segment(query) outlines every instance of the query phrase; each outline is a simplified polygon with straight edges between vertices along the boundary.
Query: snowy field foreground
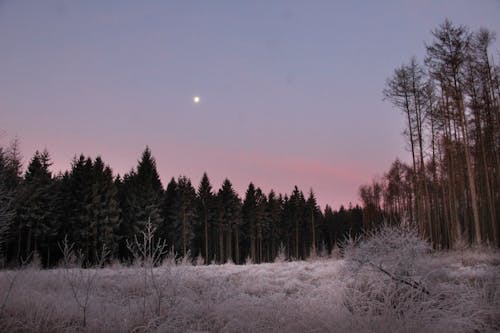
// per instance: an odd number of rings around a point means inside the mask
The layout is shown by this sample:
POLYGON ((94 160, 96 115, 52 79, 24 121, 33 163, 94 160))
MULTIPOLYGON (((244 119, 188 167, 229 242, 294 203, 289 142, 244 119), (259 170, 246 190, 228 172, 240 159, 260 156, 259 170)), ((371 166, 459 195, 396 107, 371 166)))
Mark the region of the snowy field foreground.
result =
POLYGON ((500 256, 497 250, 487 249, 432 253, 423 244, 404 237, 396 243, 381 239, 346 248, 345 259, 323 258, 307 261, 238 266, 230 264, 205 266, 167 265, 152 269, 115 267, 96 270, 66 269, 42 270, 28 269, 0 272, 1 304, 0 331, 5 332, 144 332, 347 332, 491 332, 500 330, 500 256), (408 245, 402 249, 394 249, 395 243, 408 245))

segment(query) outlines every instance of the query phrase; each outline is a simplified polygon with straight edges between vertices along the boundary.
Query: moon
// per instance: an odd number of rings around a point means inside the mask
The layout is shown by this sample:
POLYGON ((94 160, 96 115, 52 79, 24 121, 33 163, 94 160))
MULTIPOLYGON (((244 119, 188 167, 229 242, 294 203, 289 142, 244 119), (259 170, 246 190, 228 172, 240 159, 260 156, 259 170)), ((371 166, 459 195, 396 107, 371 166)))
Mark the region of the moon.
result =
POLYGON ((200 103, 200 97, 199 96, 195 96, 193 99, 193 102, 196 104, 200 103))

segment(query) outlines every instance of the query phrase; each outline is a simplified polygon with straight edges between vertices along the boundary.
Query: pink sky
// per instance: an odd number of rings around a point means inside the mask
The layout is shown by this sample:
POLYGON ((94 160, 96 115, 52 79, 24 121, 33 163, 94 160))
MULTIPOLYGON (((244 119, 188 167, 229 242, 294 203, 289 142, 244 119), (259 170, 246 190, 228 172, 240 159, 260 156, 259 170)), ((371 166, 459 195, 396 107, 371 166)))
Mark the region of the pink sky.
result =
MULTIPOLYGON (((53 171, 67 170, 74 155, 100 156, 118 173, 122 174, 134 167, 146 145, 150 145, 165 186, 172 176, 187 175, 196 187, 205 170, 217 190, 225 177, 229 178, 242 196, 250 180, 267 192, 272 188, 277 192, 290 193, 296 184, 306 193, 313 188, 321 205, 329 204, 334 207, 358 201, 358 186, 384 173, 396 157, 406 161, 408 157, 401 134, 405 120, 390 104, 382 101, 383 84, 393 70, 414 55, 421 61, 425 54, 424 41, 431 41, 430 32, 447 18, 475 29, 482 26, 500 32, 500 3, 496 1, 426 1, 328 2, 311 4, 303 1, 243 2, 189 2, 79 1, 0 1, 0 130, 4 131, 2 146, 17 135, 27 164, 36 149, 48 149, 54 160, 53 171), (192 103, 194 94, 202 97, 199 106, 192 103)), ((496 42, 491 53, 500 53, 496 42)))

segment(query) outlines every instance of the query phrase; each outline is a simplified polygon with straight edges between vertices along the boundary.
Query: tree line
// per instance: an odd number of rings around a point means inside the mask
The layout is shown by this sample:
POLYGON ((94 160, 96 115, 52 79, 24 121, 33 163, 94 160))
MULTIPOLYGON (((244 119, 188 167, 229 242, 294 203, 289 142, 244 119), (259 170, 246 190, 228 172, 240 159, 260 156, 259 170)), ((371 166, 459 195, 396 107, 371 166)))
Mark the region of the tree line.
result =
POLYGON ((218 190, 214 189, 206 173, 196 189, 186 175, 171 179, 165 188, 160 180, 155 160, 149 148, 145 149, 136 167, 122 177, 113 174, 112 170, 100 157, 92 158, 81 155, 73 159, 70 171, 53 175, 50 170, 51 161, 48 151, 36 152, 23 173, 18 142, 14 140, 9 147, 0 148, 0 218, 1 254, 5 264, 14 265, 29 261, 36 254, 45 268, 55 266, 62 256, 60 245, 65 239, 74 244, 89 266, 98 262, 98 252, 103 246, 110 250, 110 259, 129 263, 132 258, 126 243, 142 232, 149 221, 156 230, 155 237, 165 240, 177 255, 198 258, 207 264, 233 262, 238 264, 250 261, 254 263, 271 262, 280 252, 289 259, 304 259, 321 251, 330 253, 345 237, 360 234, 362 225, 362 209, 358 206, 341 207, 335 211, 328 205, 321 211, 312 188, 306 195, 295 186, 291 194, 265 193, 251 182, 241 199, 227 178, 218 190))
POLYGON ((433 31, 431 43, 425 44, 426 54, 423 64, 414 57, 407 63, 397 68, 387 80, 383 95, 405 116, 406 124, 404 136, 412 157, 409 164, 396 160, 382 178, 360 187, 360 194, 363 204, 363 224, 367 229, 383 220, 401 221, 418 226, 421 233, 431 240, 436 247, 448 248, 461 244, 490 244, 500 247, 500 67, 494 64, 494 59, 488 51, 495 38, 495 34, 487 29, 472 31, 467 27, 446 21, 433 31))

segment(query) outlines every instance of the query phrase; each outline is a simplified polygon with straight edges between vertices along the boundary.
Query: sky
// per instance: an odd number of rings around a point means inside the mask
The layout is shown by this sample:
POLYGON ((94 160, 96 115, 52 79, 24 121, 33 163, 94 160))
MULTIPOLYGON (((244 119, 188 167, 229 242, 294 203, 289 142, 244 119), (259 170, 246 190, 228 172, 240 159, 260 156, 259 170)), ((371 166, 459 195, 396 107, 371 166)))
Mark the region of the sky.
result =
MULTIPOLYGON (((26 166, 36 150, 47 149, 51 155, 55 173, 69 169, 74 155, 101 156, 116 174, 123 174, 135 167, 145 146, 150 146, 164 185, 173 177, 188 175, 196 188, 205 171, 216 191, 228 177, 242 198, 250 181, 267 193, 270 189, 289 194, 296 185, 306 193, 313 189, 320 205, 338 206, 359 203, 358 187, 385 173, 396 158, 408 161, 408 154, 403 137, 404 117, 381 96, 385 82, 394 69, 414 56, 423 61, 426 43, 432 42, 431 32, 447 18, 474 29, 485 27, 500 34, 500 1, 486 0, 410 1, 189 1, 24 1, 0 0, 0 145, 6 146, 12 138, 18 137, 26 166), (200 103, 192 102, 195 95, 200 97, 200 103)), ((497 41, 491 50, 497 57, 500 53, 500 47, 497 41)))

